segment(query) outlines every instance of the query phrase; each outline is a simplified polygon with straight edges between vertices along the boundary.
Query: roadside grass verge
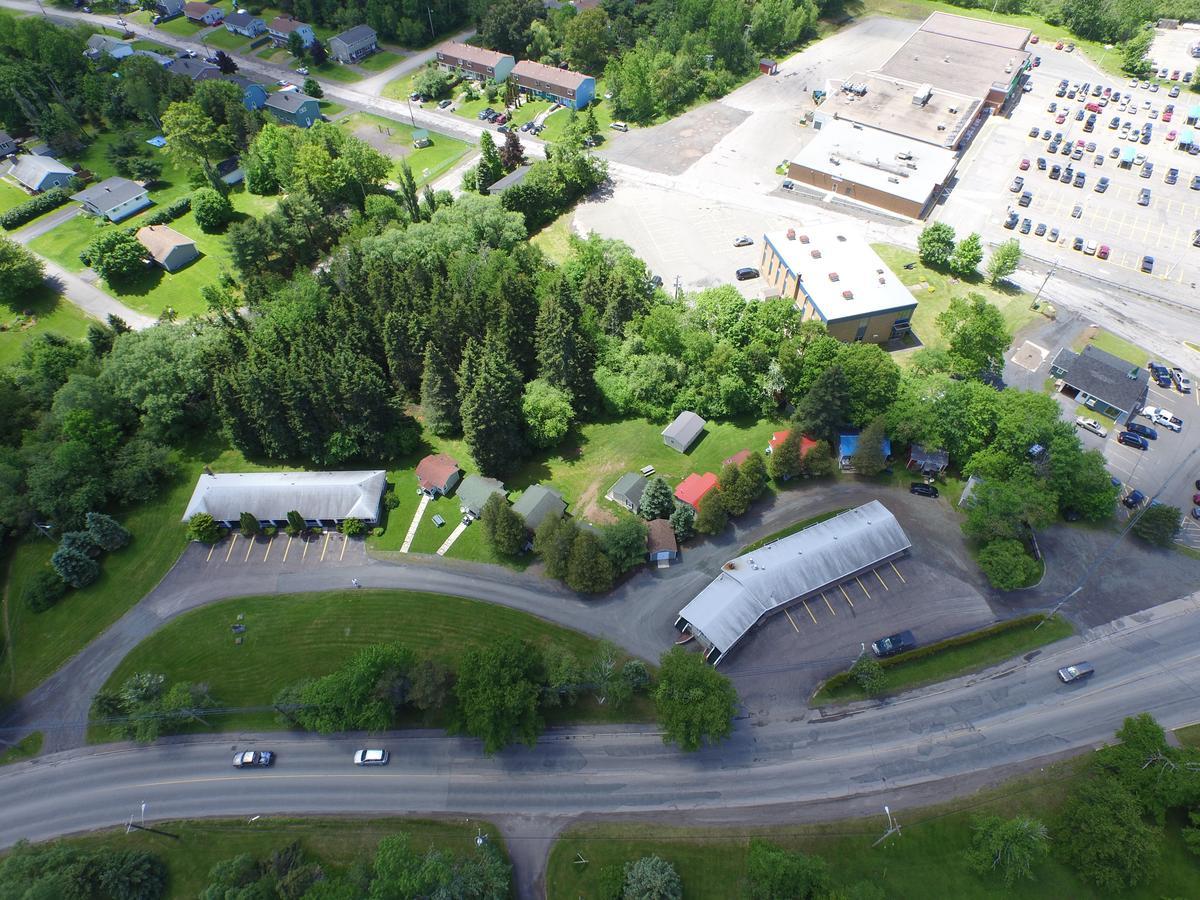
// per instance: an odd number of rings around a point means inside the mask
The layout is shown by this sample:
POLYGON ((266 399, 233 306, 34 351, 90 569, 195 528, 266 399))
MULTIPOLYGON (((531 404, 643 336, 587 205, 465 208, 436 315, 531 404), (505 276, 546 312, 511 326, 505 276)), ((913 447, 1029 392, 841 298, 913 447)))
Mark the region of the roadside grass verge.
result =
MULTIPOLYGON (((1069 622, 1057 616, 1048 620, 1040 630, 1034 630, 1044 617, 1037 615, 1000 623, 981 630, 952 638, 881 661, 886 679, 886 688, 879 696, 890 695, 973 672, 1070 636, 1075 631, 1069 622)), ((870 699, 846 671, 830 677, 818 690, 810 702, 811 707, 870 699)))
POLYGON ((41 751, 44 736, 41 731, 35 731, 25 737, 2 753, 0 753, 0 766, 6 765, 34 757, 41 751))
POLYGON ((837 516, 849 508, 837 508, 808 518, 795 523, 769 535, 742 548, 737 555, 743 555, 758 549, 778 539, 792 535, 809 527, 837 516))
MULTIPOLYGON (((790 823, 772 827, 681 828, 659 823, 604 823, 573 826, 556 841, 550 853, 546 875, 547 896, 553 900, 598 900, 609 895, 603 892, 604 870, 655 853, 671 863, 680 875, 686 900, 720 900, 751 896, 747 867, 750 840, 757 837, 788 849, 821 856, 829 863, 833 885, 844 890, 862 881, 875 885, 891 900, 923 900, 932 896, 963 900, 1039 900, 1070 897, 1074 900, 1105 900, 1115 895, 1097 890, 1052 854, 1034 867, 1035 880, 1019 880, 1008 888, 999 878, 975 874, 963 859, 972 839, 971 821, 976 815, 1034 816, 1052 827, 1072 783, 1085 771, 1090 760, 1083 757, 1046 767, 1042 773, 946 804, 909 810, 902 814, 903 835, 881 846, 873 846, 887 826, 883 816, 815 824, 790 823), (579 865, 577 853, 588 861, 579 865)), ((1195 894, 1196 862, 1181 838, 1181 818, 1168 816, 1158 871, 1143 887, 1119 894, 1131 900, 1154 900, 1195 894)))
POLYGON ((409 833, 414 848, 422 852, 430 846, 460 854, 473 853, 477 827, 488 834, 490 842, 508 856, 502 837, 494 826, 482 819, 443 821, 396 818, 295 818, 263 816, 248 827, 245 819, 184 820, 156 823, 155 827, 177 837, 136 830, 127 833, 123 827, 67 839, 61 842, 74 847, 151 851, 162 857, 168 869, 168 895, 172 898, 197 898, 209 883, 209 872, 216 863, 247 853, 260 860, 296 840, 307 853, 318 860, 327 874, 343 874, 357 862, 371 863, 380 839, 401 832, 409 833))
POLYGON ((20 301, 17 310, 7 306, 0 314, 0 324, 7 326, 0 330, 0 367, 14 363, 20 358, 23 345, 33 336, 44 333, 53 333, 72 339, 82 339, 93 319, 68 300, 47 286, 26 294, 20 301))
POLYGON ((1197 724, 1177 729, 1174 732, 1176 736, 1184 746, 1195 747, 1200 747, 1200 724, 1197 724))
MULTIPOLYGON (((214 699, 223 708, 267 707, 266 711, 245 711, 212 718, 209 727, 198 726, 191 731, 282 730, 269 706, 280 689, 301 679, 329 674, 364 646, 398 641, 419 654, 431 654, 448 664, 455 665, 467 648, 484 646, 503 636, 521 638, 541 647, 555 644, 571 651, 584 661, 596 653, 597 640, 507 607, 446 595, 399 591, 355 590, 248 597, 219 602, 178 617, 138 645, 119 665, 105 686, 113 690, 136 672, 164 673, 169 683, 178 680, 207 683, 214 699), (242 645, 236 645, 230 626, 236 622, 246 626, 242 645)), ((550 722, 610 722, 653 721, 651 700, 641 695, 619 710, 582 697, 575 706, 550 710, 550 722)), ((407 726, 443 726, 449 720, 446 709, 424 718, 414 713, 407 726)), ((91 740, 106 740, 102 726, 90 728, 91 740)))
POLYGON ((1089 328, 1073 344, 1071 349, 1077 353, 1082 352, 1084 348, 1090 344, 1140 368, 1145 366, 1147 361, 1152 358, 1153 354, 1118 336, 1102 329, 1089 328))
POLYGON ((379 73, 403 61, 405 57, 392 51, 380 50, 354 65, 370 73, 379 73))

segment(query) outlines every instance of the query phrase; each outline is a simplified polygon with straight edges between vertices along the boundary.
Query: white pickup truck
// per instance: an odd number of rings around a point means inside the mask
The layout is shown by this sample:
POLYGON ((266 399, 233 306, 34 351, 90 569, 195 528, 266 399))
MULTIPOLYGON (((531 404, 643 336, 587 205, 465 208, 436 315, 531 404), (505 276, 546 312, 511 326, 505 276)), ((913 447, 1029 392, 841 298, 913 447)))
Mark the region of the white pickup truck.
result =
POLYGON ((1145 407, 1141 414, 1157 425, 1168 428, 1173 431, 1178 432, 1182 431, 1183 421, 1175 416, 1168 410, 1158 407, 1145 407))

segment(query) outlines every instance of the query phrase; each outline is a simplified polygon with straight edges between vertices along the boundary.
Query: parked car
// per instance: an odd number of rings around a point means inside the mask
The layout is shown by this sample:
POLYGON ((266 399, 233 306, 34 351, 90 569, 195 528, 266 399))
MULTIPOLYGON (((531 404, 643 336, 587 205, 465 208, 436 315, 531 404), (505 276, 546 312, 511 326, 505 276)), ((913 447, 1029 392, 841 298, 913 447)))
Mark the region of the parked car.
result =
POLYGON ((1043 157, 1037 157, 1037 169, 1040 171, 1047 171, 1047 160, 1043 157))
POLYGON ((915 638, 911 631, 906 630, 901 632, 875 641, 870 645, 873 653, 879 657, 888 657, 916 648, 915 638))
POLYGON ((1101 244, 1097 250, 1096 255, 1098 259, 1105 260, 1109 258, 1111 251, 1109 245, 1101 244))
POLYGON ((1047 240, 1055 244, 1059 239, 1060 235, 1060 230, 1056 227, 1052 227, 1047 236, 1047 240))
POLYGON ((1144 188, 1139 192, 1138 201, 1138 205, 1143 206, 1149 206, 1151 199, 1151 190, 1148 188, 1144 188))
POLYGON ((1024 191, 1021 195, 1018 201, 1018 205, 1021 207, 1029 207, 1033 199, 1033 195, 1031 191, 1024 191))
POLYGON ((380 766, 387 765, 390 757, 389 751, 385 749, 361 749, 354 752, 353 760, 355 765, 362 766, 380 766))
POLYGON ((1076 236, 1073 241, 1073 249, 1076 251, 1082 251, 1084 247, 1085 242, 1083 236, 1076 236))
POLYGON ((1122 504, 1131 509, 1135 509, 1145 501, 1146 497, 1141 491, 1134 489, 1122 499, 1122 504))
POLYGON ((1028 170, 1030 166, 1030 160, 1027 158, 1022 158, 1018 166, 1019 170, 1024 171, 1028 170))
POLYGON ((1147 179, 1151 177, 1153 173, 1153 163, 1148 162, 1141 168, 1140 177, 1147 179))
POLYGON ((939 491, 937 487, 923 482, 912 482, 910 485, 910 493, 917 495, 935 498, 939 497, 939 491))
POLYGON ((1084 172, 1081 171, 1076 173, 1073 184, 1075 188, 1083 188, 1086 181, 1086 176, 1084 172))
POLYGON ((1160 387, 1171 387, 1172 383, 1169 370, 1166 366, 1154 361, 1149 361, 1147 366, 1151 379, 1160 387))
POLYGON ((1010 212, 1007 217, 1004 223, 1004 228, 1011 230, 1016 228, 1020 218, 1016 212, 1010 212))
POLYGON ((1170 370, 1172 380, 1180 393, 1191 393, 1191 382, 1189 377, 1179 367, 1175 367, 1170 370))
POLYGON ((1140 272, 1147 274, 1152 274, 1155 261, 1154 257, 1150 255, 1145 255, 1142 259, 1140 266, 1140 272))
POLYGON ((249 767, 268 767, 272 766, 275 758, 272 751, 248 751, 250 750, 236 753, 233 760, 233 766, 238 768, 249 767))
POLYGON ((1034 231, 1035 236, 1041 237, 1044 236, 1047 230, 1047 227, 1045 223, 1038 223, 1034 231))
POLYGON ((760 273, 758 269, 753 267, 738 268, 735 274, 737 280, 741 281, 754 279, 760 277, 760 273))
POLYGON ((619 121, 615 121, 610 124, 609 128, 622 132, 628 132, 629 126, 624 122, 619 121))
POLYGON ((1126 426, 1127 431, 1140 436, 1149 440, 1157 440, 1158 436, 1157 430, 1149 426, 1134 422, 1130 422, 1126 426))
POLYGON ((1020 233, 1025 234, 1029 234, 1032 228, 1032 223, 1030 218, 1024 218, 1021 224, 1019 229, 1020 233))
POLYGON ((1095 419, 1080 416, 1075 419, 1076 426, 1083 429, 1091 432, 1103 438, 1107 436, 1107 430, 1095 419))
POLYGON ((735 247, 739 247, 751 246, 754 242, 752 238, 743 235, 735 239, 733 243, 735 247))
POLYGON ((1169 169, 1165 178, 1165 183, 1173 185, 1173 184, 1177 183, 1179 172, 1180 171, 1176 168, 1169 169))
POLYGON ((1010 186, 1009 190, 1014 193, 1018 193, 1022 190, 1024 183, 1024 178, 1019 176, 1014 178, 1010 186))
POLYGON ((1073 208, 1071 214, 1072 218, 1080 219, 1082 214, 1083 210, 1082 205, 1076 204, 1073 208))
POLYGON ((1136 434, 1129 431, 1121 431, 1117 439, 1119 443, 1142 450, 1149 450, 1149 445, 1146 439, 1136 434))
POLYGON ((444 99, 438 103, 438 108, 443 110, 448 108, 452 105, 452 101, 449 99, 444 99))
POLYGON ((1058 670, 1058 676, 1064 684, 1068 684, 1084 680, 1091 677, 1094 673, 1094 667, 1089 662, 1079 662, 1058 670))
POLYGON ((1110 179, 1106 176, 1101 176, 1098 180, 1094 188, 1094 192, 1102 193, 1106 192, 1110 183, 1110 179))
MULTIPOLYGON (((1160 407, 1151 406, 1143 409, 1141 414, 1155 424, 1165 427, 1177 432, 1182 430, 1183 421, 1168 410, 1160 407)), ((1152 435, 1138 431, 1148 438, 1152 435)), ((1155 429, 1147 429, 1153 433, 1155 429)), ((1139 426, 1139 428, 1146 428, 1146 426, 1139 426)))

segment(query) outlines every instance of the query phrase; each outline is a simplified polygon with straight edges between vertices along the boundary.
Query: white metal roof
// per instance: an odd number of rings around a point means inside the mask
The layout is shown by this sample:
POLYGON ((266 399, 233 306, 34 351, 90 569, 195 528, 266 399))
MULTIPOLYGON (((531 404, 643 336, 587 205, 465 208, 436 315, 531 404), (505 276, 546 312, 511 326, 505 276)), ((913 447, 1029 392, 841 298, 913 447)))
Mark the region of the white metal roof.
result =
POLYGON ((910 541, 890 511, 876 500, 776 541, 726 563, 718 577, 680 611, 679 615, 723 655, 765 615, 797 598, 806 596, 856 573, 893 558, 911 548, 910 541))
POLYGON ((368 521, 377 520, 380 500, 386 484, 386 472, 382 470, 365 471, 305 472, 266 472, 202 474, 182 518, 185 522, 198 512, 207 512, 219 521, 236 521, 243 512, 250 512, 261 520, 282 520, 294 509, 307 519, 342 519, 352 517, 368 521))

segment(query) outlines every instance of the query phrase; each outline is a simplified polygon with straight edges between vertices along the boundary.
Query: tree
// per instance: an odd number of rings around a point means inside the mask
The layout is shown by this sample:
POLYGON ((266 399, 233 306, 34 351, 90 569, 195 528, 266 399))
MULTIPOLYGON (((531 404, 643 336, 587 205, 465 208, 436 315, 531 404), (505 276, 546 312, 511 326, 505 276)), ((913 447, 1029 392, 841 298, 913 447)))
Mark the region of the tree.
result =
POLYGON ((1025 472, 1010 479, 986 478, 972 493, 962 530, 968 535, 982 541, 989 541, 999 538, 1022 539, 1025 535, 1026 526, 1036 529, 1048 526, 1057 517, 1057 498, 1053 491, 1042 481, 1025 472))
POLYGON ((347 517, 341 524, 339 529, 344 536, 348 538, 356 538, 364 536, 367 531, 367 524, 360 519, 355 517, 347 517))
POLYGON ((1134 534, 1148 543, 1161 547, 1171 547, 1181 526, 1183 514, 1178 507, 1157 503, 1149 506, 1142 511, 1132 528, 1134 534))
POLYGON ((285 531, 288 535, 294 537, 304 533, 308 528, 306 519, 299 511, 291 510, 286 514, 287 524, 285 531))
POLYGON ((293 57, 299 59, 303 57, 305 52, 305 46, 304 41, 300 34, 296 31, 292 31, 289 35, 287 41, 287 50, 293 57))
POLYGON ((1003 281, 1017 270, 1022 255, 1019 242, 1015 237, 998 245, 989 260, 987 268, 990 284, 996 285, 1003 281))
POLYGON ((639 501, 638 514, 645 520, 668 518, 675 509, 675 503, 674 494, 669 484, 660 475, 655 475, 648 482, 639 501))
POLYGON ((565 278, 555 276, 548 279, 541 294, 535 329, 535 342, 538 376, 551 385, 568 393, 577 410, 586 408, 594 393, 594 374, 595 363, 592 345, 581 325, 582 314, 573 290, 565 278))
POLYGON ((590 531, 580 529, 574 538, 568 559, 565 580, 568 586, 581 593, 603 593, 611 590, 615 574, 613 563, 605 553, 601 539, 590 531))
POLYGON ((843 345, 839 348, 836 359, 836 365, 844 377, 848 396, 847 419, 850 424, 861 427, 886 413, 896 398, 901 376, 900 369, 888 353, 878 344, 863 341, 843 345))
POLYGON ((481 511, 480 521, 489 547, 499 556, 514 556, 520 553, 525 543, 526 537, 525 524, 520 515, 514 511, 504 496, 498 493, 493 493, 488 497, 481 511))
POLYGON ((462 393, 461 414, 464 439, 481 473, 487 476, 503 475, 512 470, 525 454, 521 412, 523 389, 520 377, 498 331, 489 331, 478 360, 470 359, 472 344, 468 344, 459 381, 462 393))
POLYGON ((737 694, 728 678, 711 667, 702 656, 679 647, 674 647, 660 658, 659 684, 654 694, 658 719, 663 731, 664 743, 676 742, 685 752, 695 751, 705 742, 714 743, 732 734, 732 721, 737 708, 737 694))
POLYGON ((981 874, 996 872, 1009 888, 1019 879, 1034 880, 1033 866, 1049 854, 1049 836, 1045 825, 1039 820, 1025 816, 1017 816, 1006 820, 997 815, 977 816, 972 824, 972 845, 965 855, 968 865, 981 874))
POLYGON ((0 237, 0 303, 12 306, 26 299, 29 293, 41 287, 44 275, 44 268, 41 260, 22 245, 6 237, 0 237))
POLYGON ((504 172, 511 172, 520 166, 526 164, 525 150, 515 130, 510 130, 505 136, 504 142, 499 152, 499 156, 504 172))
POLYGON ((838 430, 846 421, 850 406, 850 398, 845 377, 840 367, 833 365, 818 376, 811 388, 798 404, 794 418, 795 429, 830 444, 836 436, 838 430))
MULTIPOLYGON (((328 51, 320 40, 314 40, 310 45, 308 49, 312 62, 316 66, 322 66, 328 59, 328 51)), ((312 96, 317 97, 322 96, 319 94, 313 94, 312 96)))
POLYGON ((646 557, 647 526, 639 519, 623 518, 612 524, 606 526, 601 530, 604 552, 618 574, 627 571, 644 562, 646 557))
POLYGON ((1013 590, 1030 586, 1038 577, 1041 571, 1038 562, 1029 555, 1020 541, 1008 537, 988 542, 980 550, 977 557, 980 568, 992 586, 1000 590, 1013 590))
POLYGON ((677 872, 671 864, 657 855, 652 855, 627 863, 624 872, 624 882, 621 896, 623 900, 682 900, 683 892, 682 882, 677 872))
POLYGON ((93 583, 100 577, 100 565, 88 555, 72 547, 59 547, 51 558, 51 566, 64 582, 77 589, 85 587, 93 583))
POLYGON ((304 79, 303 88, 303 92, 311 97, 319 99, 324 96, 323 90, 316 78, 308 77, 304 79))
POLYGON ((408 701, 415 709, 426 711, 442 708, 449 698, 454 684, 454 671, 438 660, 430 658, 424 658, 411 671, 408 701))
POLYGON ((828 866, 823 858, 789 851, 759 839, 752 839, 750 843, 748 870, 751 900, 815 900, 826 897, 831 886, 828 866))
POLYGON ((857 474, 872 476, 878 475, 888 466, 883 449, 883 443, 887 437, 885 420, 881 417, 876 419, 860 433, 856 448, 851 458, 851 462, 857 474))
POLYGON ((959 241, 947 263, 949 270, 960 277, 969 277, 975 274, 983 258, 983 248, 980 233, 973 232, 965 238, 959 241))
MULTIPOLYGON (((292 715, 306 729, 326 734, 350 730, 378 731, 391 727, 397 711, 407 702, 410 673, 414 663, 413 653, 400 643, 371 644, 359 650, 337 669, 327 675, 305 682, 298 698, 300 707, 292 715)), ((277 696, 277 707, 284 705, 277 696)))
POLYGON ((611 24, 607 13, 602 7, 594 7, 580 12, 569 19, 563 32, 563 51, 571 62, 575 70, 598 75, 604 68, 611 46, 610 30, 611 24))
POLYGON ((481 135, 479 144, 480 150, 480 156, 476 168, 476 180, 478 193, 487 194, 490 186, 501 178, 504 172, 504 167, 490 131, 485 130, 481 135))
POLYGON ((86 262, 102 277, 109 281, 120 281, 145 271, 146 250, 131 233, 123 229, 112 228, 104 230, 90 243, 82 256, 86 256, 86 262))
POLYGON ((713 489, 701 500, 695 518, 695 529, 702 534, 714 535, 723 531, 728 524, 728 512, 722 490, 718 487, 713 489))
POLYGON ((762 496, 766 490, 768 481, 767 464, 763 454, 759 451, 754 451, 741 465, 741 477, 742 488, 749 498, 751 504, 762 496))
POLYGON ((569 431, 574 419, 574 413, 570 396, 564 391, 539 378, 526 384, 521 408, 530 444, 535 448, 546 449, 558 445, 569 431))
POLYGON ((669 522, 679 543, 689 540, 695 533, 695 511, 688 505, 680 503, 676 505, 669 517, 669 522))
POLYGON ((486 8, 486 15, 481 16, 478 22, 480 34, 485 45, 500 52, 524 56, 524 52, 530 41, 532 23, 546 15, 540 0, 493 0, 486 8))
POLYGON ((234 216, 234 209, 229 198, 210 187, 202 187, 193 192, 191 199, 191 209, 200 228, 207 233, 220 232, 234 216))
POLYGON ((429 341, 426 345, 422 372, 420 398, 425 426, 434 434, 440 437, 449 437, 458 434, 461 429, 458 386, 453 373, 443 353, 436 343, 429 341))
POLYGON ((239 530, 243 536, 249 539, 253 539, 260 531, 260 527, 258 519, 253 513, 247 512, 240 513, 239 530))
POLYGON ((1140 803, 1121 782, 1113 778, 1090 777, 1073 790, 1053 831, 1058 854, 1075 868, 1083 879, 1095 885, 1103 894, 1112 895, 1144 883, 1156 871, 1162 843, 1161 829, 1146 824, 1140 803))
POLYGON ((540 655, 529 642, 510 637, 501 637, 481 648, 470 647, 463 653, 455 693, 458 700, 458 726, 467 733, 482 739, 486 753, 491 754, 518 740, 532 747, 543 726, 539 710, 541 671, 540 655))
POLYGON ((89 512, 86 516, 87 531, 93 543, 102 550, 108 552, 113 552, 122 548, 129 544, 132 539, 131 533, 110 516, 101 513, 89 512))
POLYGON ((67 593, 67 585, 58 573, 48 568, 43 568, 38 570, 23 590, 22 597, 27 607, 34 613, 39 613, 48 609, 57 603, 67 593))
POLYGON ((211 184, 219 180, 216 176, 213 164, 229 155, 233 148, 230 132, 227 126, 218 126, 198 103, 191 101, 173 102, 162 116, 162 129, 171 152, 187 163, 201 167, 211 184))
POLYGON ((187 540, 211 544, 216 543, 221 537, 221 531, 220 527, 210 514, 201 512, 193 515, 189 520, 187 532, 187 540))
POLYGON ((971 293, 965 298, 954 298, 947 309, 937 316, 936 324, 948 342, 952 369, 955 374, 967 377, 975 377, 982 373, 996 373, 1003 369, 1004 355, 1012 341, 1012 334, 1008 329, 999 310, 979 294, 971 293))
POLYGON ((869 695, 873 696, 880 693, 886 689, 887 683, 886 675, 881 665, 871 654, 862 653, 850 669, 850 675, 862 690, 869 695))
POLYGON ((550 578, 562 579, 566 577, 571 552, 578 530, 573 521, 552 516, 548 516, 538 527, 535 533, 533 545, 535 553, 542 559, 545 575, 550 578))
POLYGON ((223 75, 230 75, 235 74, 238 70, 238 64, 229 54, 222 50, 218 50, 215 54, 215 63, 223 75))
POLYGON ((413 82, 413 88, 415 92, 424 97, 436 100, 445 98, 450 91, 453 76, 447 71, 435 66, 426 68, 416 75, 413 82))
POLYGON ((801 473, 802 435, 798 429, 790 429, 783 441, 773 449, 768 462, 768 470, 772 479, 779 482, 787 481, 801 473))
POLYGON ((945 223, 940 222, 927 225, 918 237, 918 255, 922 263, 932 268, 944 268, 949 264, 955 245, 955 232, 953 227, 945 223))

